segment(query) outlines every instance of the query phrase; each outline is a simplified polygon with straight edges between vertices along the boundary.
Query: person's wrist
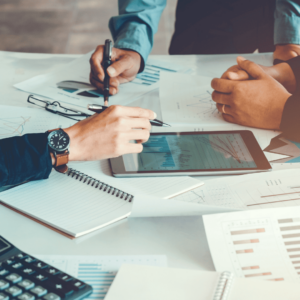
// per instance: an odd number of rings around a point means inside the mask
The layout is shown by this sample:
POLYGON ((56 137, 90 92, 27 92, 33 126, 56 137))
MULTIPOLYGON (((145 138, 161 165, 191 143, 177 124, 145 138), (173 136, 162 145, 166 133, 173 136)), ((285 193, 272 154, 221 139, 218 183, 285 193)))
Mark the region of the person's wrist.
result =
POLYGON ((70 139, 69 156, 69 161, 76 161, 80 160, 79 147, 78 135, 78 131, 76 125, 75 123, 75 125, 65 129, 63 129, 68 135, 70 139))
POLYGON ((286 88, 289 93, 291 93, 295 92, 296 88, 296 81, 295 76, 292 69, 288 63, 281 63, 279 64, 274 66, 273 68, 277 78, 273 77, 286 88))
POLYGON ((287 101, 287 100, 293 95, 288 92, 280 99, 282 100, 278 102, 278 106, 277 110, 278 114, 276 115, 279 116, 275 119, 277 119, 276 125, 277 126, 273 129, 280 130, 280 126, 282 119, 285 106, 287 101))

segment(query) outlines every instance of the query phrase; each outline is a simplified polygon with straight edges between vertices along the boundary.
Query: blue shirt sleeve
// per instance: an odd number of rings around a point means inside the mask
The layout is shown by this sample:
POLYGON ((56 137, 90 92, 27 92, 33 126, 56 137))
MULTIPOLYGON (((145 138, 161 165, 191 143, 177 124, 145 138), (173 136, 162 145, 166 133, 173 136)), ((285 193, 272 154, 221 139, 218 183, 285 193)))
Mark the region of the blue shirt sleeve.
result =
POLYGON ((0 140, 0 187, 8 185, 14 185, 33 180, 47 179, 52 169, 51 157, 48 148, 47 133, 41 133, 39 134, 27 134, 22 136, 3 139, 0 140))
POLYGON ((145 63, 152 49, 154 35, 157 31, 159 22, 162 12, 166 5, 166 0, 119 0, 119 16, 112 17, 109 22, 109 26, 114 42, 114 47, 133 50, 139 53, 143 59, 143 63, 145 63))
POLYGON ((274 44, 289 44, 287 43, 296 44, 300 44, 300 0, 276 0, 275 18, 274 29, 274 44))

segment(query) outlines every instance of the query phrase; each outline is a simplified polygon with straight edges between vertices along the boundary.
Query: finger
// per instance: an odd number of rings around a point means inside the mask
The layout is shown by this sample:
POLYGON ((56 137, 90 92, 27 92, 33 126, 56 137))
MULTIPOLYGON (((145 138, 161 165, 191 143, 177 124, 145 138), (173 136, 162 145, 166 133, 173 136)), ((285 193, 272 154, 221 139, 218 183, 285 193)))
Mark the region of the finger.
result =
POLYGON ((211 96, 213 101, 217 103, 222 104, 230 105, 232 101, 231 102, 231 97, 233 97, 229 94, 220 93, 216 91, 213 91, 212 95, 211 96))
POLYGON ((261 78, 265 76, 265 74, 263 70, 260 66, 253 62, 245 59, 246 58, 241 57, 237 57, 237 61, 240 68, 246 71, 252 78, 257 79, 261 78))
POLYGON ((248 73, 246 71, 242 70, 237 70, 236 72, 230 71, 224 73, 222 77, 222 79, 236 80, 240 81, 244 80, 248 80, 250 78, 248 73))
POLYGON ((232 123, 236 123, 236 122, 233 116, 231 115, 226 114, 222 114, 223 119, 228 122, 232 123))
POLYGON ((124 55, 126 56, 122 56, 119 60, 115 62, 107 68, 107 73, 108 73, 110 77, 116 77, 123 73, 125 71, 133 67, 133 60, 128 56, 124 55))
POLYGON ((128 143, 125 149, 124 148, 124 153, 122 154, 135 153, 141 153, 143 150, 143 145, 140 143, 128 143))
POLYGON ((95 51, 92 55, 90 59, 91 70, 96 77, 101 81, 104 81, 104 78, 105 76, 103 68, 101 64, 103 60, 103 55, 104 47, 102 46, 98 46, 95 51))
MULTIPOLYGON (((93 86, 95 86, 98 90, 103 91, 104 89, 104 84, 100 82, 97 79, 96 81, 92 75, 90 77, 90 81, 93 86)), ((114 86, 110 86, 109 89, 109 93, 110 95, 114 95, 119 92, 118 86, 117 88, 115 84, 114 86)))
POLYGON ((146 129, 150 131, 151 129, 151 124, 149 120, 150 119, 142 118, 128 118, 128 124, 129 128, 134 129, 146 129))
POLYGON ((219 112, 223 114, 231 115, 232 117, 233 112, 231 107, 227 105, 224 106, 224 104, 221 104, 217 103, 216 106, 219 112))
POLYGON ((149 130, 144 129, 140 130, 134 129, 130 131, 129 130, 127 137, 129 141, 131 140, 141 141, 143 143, 149 140, 150 134, 149 130))
POLYGON ((145 118, 151 120, 155 119, 157 115, 156 114, 156 113, 148 109, 146 109, 138 107, 128 107, 116 105, 112 105, 108 110, 107 108, 108 113, 112 113, 117 116, 129 117, 140 118, 145 118))
MULTIPOLYGON (((120 83, 119 78, 109 78, 109 85, 117 89, 119 87, 120 83)), ((104 82, 103 81, 99 81, 99 79, 91 72, 90 76, 92 76, 94 80, 98 81, 102 84, 104 84, 104 82)))
POLYGON ((231 93, 235 84, 237 84, 234 81, 223 79, 214 78, 211 83, 211 87, 215 90, 219 92, 226 93, 231 93))

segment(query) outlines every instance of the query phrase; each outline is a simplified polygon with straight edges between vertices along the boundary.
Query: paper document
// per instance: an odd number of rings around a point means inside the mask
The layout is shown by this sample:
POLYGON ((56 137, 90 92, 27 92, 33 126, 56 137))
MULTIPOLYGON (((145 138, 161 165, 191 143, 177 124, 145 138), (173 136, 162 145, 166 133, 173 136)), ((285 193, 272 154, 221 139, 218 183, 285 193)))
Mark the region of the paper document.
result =
POLYGON ((203 217, 208 242, 215 267, 218 272, 227 271, 234 272, 237 277, 252 278, 264 280, 283 281, 300 282, 300 264, 300 207, 283 207, 249 211, 225 213, 213 215, 208 215, 203 217))
POLYGON ((34 255, 43 261, 85 282, 93 287, 93 293, 86 299, 91 300, 101 300, 105 298, 106 294, 112 283, 118 271, 122 264, 127 263, 135 265, 142 265, 166 267, 167 265, 167 260, 166 256, 160 255, 154 255, 144 256, 142 255, 126 256, 74 256, 70 255, 66 256, 54 255, 34 255))
MULTIPOLYGON (((92 52, 90 52, 73 61, 67 65, 54 72, 44 75, 37 76, 23 82, 15 85, 15 87, 21 90, 50 98, 59 101, 65 102, 82 107, 86 108, 89 103, 103 105, 103 94, 90 84, 89 78, 90 70, 90 64, 89 62, 92 52)), ((145 69, 142 73, 138 74, 134 80, 128 83, 120 85, 118 94, 114 96, 110 97, 110 105, 116 104, 125 105, 133 101, 142 95, 158 87, 158 83, 161 71, 170 74, 188 70, 184 67, 149 59, 146 64, 145 69)))
POLYGON ((29 108, 9 106, 0 105, 0 137, 1 139, 14 136, 19 136, 30 133, 41 133, 45 132, 50 129, 61 128, 66 128, 76 123, 76 121, 54 114, 48 112, 43 109, 29 108))
MULTIPOLYGON (((221 54, 219 55, 197 55, 196 58, 197 74, 200 75, 207 76, 216 77, 220 78, 225 71, 232 66, 237 64, 236 59, 239 54, 221 54)), ((273 66, 273 52, 269 53, 259 53, 243 54, 239 56, 241 56, 258 64, 266 66, 273 66)))
POLYGON ((247 175, 236 176, 232 176, 220 179, 206 181, 204 186, 201 187, 175 197, 172 199, 181 201, 225 207, 245 210, 276 207, 299 206, 300 204, 300 169, 294 169, 292 170, 286 170, 269 172, 265 172, 247 175))

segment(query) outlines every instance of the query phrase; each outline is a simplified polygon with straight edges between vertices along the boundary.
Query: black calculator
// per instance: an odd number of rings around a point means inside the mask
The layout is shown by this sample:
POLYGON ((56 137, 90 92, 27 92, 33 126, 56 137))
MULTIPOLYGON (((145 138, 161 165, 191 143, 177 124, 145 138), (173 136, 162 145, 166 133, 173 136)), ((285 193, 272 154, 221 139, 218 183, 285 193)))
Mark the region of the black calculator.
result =
POLYGON ((21 251, 6 240, 0 236, 0 300, 78 300, 89 296, 93 290, 91 286, 79 280, 36 258, 21 251))

